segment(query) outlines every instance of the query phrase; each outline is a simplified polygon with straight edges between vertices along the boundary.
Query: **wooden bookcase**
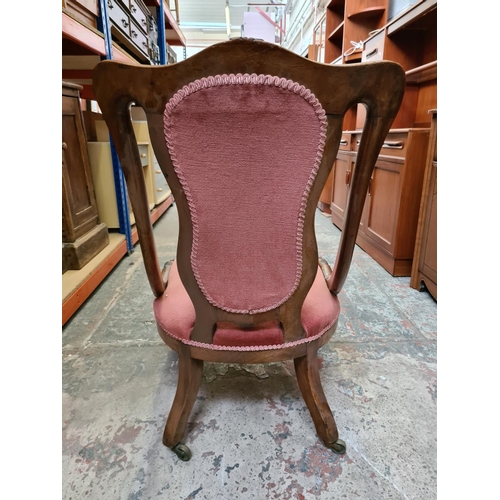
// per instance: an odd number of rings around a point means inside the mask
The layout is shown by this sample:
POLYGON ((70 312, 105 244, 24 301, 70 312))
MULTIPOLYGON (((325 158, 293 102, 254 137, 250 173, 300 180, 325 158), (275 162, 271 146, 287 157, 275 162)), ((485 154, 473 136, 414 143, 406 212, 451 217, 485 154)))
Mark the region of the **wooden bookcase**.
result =
POLYGON ((325 63, 344 64, 361 61, 362 47, 354 51, 351 41, 358 43, 364 41, 372 31, 379 29, 387 23, 387 14, 388 0, 331 0, 326 6, 326 30, 325 63))

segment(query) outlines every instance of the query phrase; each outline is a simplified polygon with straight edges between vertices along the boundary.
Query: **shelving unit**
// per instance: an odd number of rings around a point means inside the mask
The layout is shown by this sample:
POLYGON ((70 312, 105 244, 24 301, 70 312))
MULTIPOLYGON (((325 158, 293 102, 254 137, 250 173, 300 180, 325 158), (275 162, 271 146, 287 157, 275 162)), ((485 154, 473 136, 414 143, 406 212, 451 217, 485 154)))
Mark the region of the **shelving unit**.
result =
MULTIPOLYGON (((175 19, 166 0, 144 0, 142 8, 136 0, 62 0, 62 77, 64 81, 79 85, 83 109, 94 100, 92 88, 92 71, 101 59, 109 59, 136 64, 158 62, 166 65, 168 45, 185 46, 185 39, 178 25, 178 15, 177 0, 175 4, 175 19), (118 6, 125 12, 137 14, 138 19, 128 21, 136 28, 140 25, 145 33, 154 35, 154 29, 157 29, 158 60, 154 59, 150 51, 148 53, 135 50, 129 40, 113 26, 109 19, 108 8, 118 6), (156 21, 156 27, 141 25, 142 17, 148 18, 148 9, 150 16, 156 21)), ((125 183, 113 145, 110 143, 117 209, 119 217, 119 232, 109 232, 109 244, 91 260, 79 270, 68 270, 62 274, 62 319, 64 325, 122 258, 126 254, 131 252, 138 239, 136 230, 131 225, 125 183)), ((153 175, 154 157, 148 154, 148 163, 151 192, 151 220, 154 224, 173 202, 172 198, 168 190, 160 197, 154 195, 153 175)), ((139 38, 139 31, 130 32, 131 38, 139 38)))
MULTIPOLYGON (((327 5, 325 13, 326 35, 323 63, 346 64, 362 61, 391 60, 400 63, 406 73, 406 87, 403 102, 385 142, 373 173, 358 234, 357 243, 389 272, 395 276, 410 276, 417 263, 413 262, 415 247, 423 237, 416 235, 426 164, 426 153, 431 127, 431 109, 437 108, 437 0, 418 0, 388 20, 389 0, 332 0, 327 5), (361 48, 351 51, 351 41, 358 43, 361 48)), ((362 104, 349 109, 343 123, 343 135, 338 154, 329 177, 320 196, 318 207, 331 216, 331 221, 341 229, 355 163, 357 147, 367 112, 362 104)), ((427 257, 435 252, 435 238, 425 239, 427 257)), ((437 275, 437 271, 426 261, 425 273, 437 275)))
POLYGON ((388 0, 331 0, 326 6, 326 27, 327 37, 324 62, 330 64, 344 64, 361 61, 362 47, 354 50, 351 41, 356 43, 363 42, 372 31, 379 29, 387 22, 387 12, 388 0))

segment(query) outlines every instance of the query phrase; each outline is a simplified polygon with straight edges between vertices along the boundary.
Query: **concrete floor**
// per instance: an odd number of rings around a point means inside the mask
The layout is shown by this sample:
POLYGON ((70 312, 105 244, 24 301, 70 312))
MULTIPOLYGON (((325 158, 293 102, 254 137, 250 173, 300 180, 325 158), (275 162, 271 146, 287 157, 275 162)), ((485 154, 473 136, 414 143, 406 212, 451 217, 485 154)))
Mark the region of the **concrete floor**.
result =
MULTIPOLYGON (((321 445, 299 391, 292 362, 246 366, 205 364, 203 382, 191 416, 185 441, 194 454, 190 462, 183 462, 161 443, 162 431, 176 389, 177 355, 163 344, 156 330, 152 309, 152 295, 145 276, 140 249, 123 259, 63 330, 63 499, 68 500, 86 499, 127 500, 166 499, 368 499, 433 499, 437 497, 436 416, 436 303, 429 294, 409 288, 409 278, 394 278, 357 247, 350 273, 340 297, 343 308, 335 336, 320 351, 324 389, 335 416, 341 437, 347 444, 347 454, 339 457, 321 445)), ((177 217, 175 205, 154 226, 161 263, 175 256, 177 217)), ((318 210, 316 220, 319 252, 332 264, 340 232, 318 210)))

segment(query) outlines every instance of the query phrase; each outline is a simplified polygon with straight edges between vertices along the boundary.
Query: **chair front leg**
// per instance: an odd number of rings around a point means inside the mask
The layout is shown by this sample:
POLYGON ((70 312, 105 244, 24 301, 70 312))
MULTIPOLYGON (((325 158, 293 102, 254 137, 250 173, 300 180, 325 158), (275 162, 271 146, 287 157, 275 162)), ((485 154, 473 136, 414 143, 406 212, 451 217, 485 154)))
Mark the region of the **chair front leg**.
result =
POLYGON ((191 458, 191 452, 188 447, 181 442, 184 436, 190 414, 194 405, 199 388, 201 384, 203 369, 203 361, 194 359, 190 356, 189 347, 182 344, 178 352, 179 358, 179 368, 177 388, 170 412, 168 416, 163 436, 163 444, 171 449, 178 455, 180 459, 186 461, 191 458))
POLYGON ((318 342, 314 341, 309 344, 307 348, 307 355, 294 359, 295 369, 299 386, 303 397, 308 408, 316 428, 317 434, 323 441, 326 446, 336 453, 341 454, 345 453, 346 449, 344 442, 338 438, 338 430, 332 413, 323 390, 319 374, 319 362, 317 356, 318 342))

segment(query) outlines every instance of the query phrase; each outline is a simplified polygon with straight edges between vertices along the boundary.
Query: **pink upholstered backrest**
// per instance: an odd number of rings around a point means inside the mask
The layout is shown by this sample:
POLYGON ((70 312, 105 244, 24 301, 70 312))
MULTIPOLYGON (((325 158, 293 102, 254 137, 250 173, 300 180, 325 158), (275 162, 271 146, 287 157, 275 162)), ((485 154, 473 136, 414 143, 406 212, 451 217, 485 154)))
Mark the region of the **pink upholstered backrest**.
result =
POLYGON ((288 299, 298 286, 302 272, 302 232, 307 199, 321 160, 326 136, 327 121, 324 111, 314 95, 302 86, 289 80, 266 75, 223 75, 197 80, 179 90, 166 105, 164 117, 165 137, 174 168, 187 198, 193 227, 193 243, 191 253, 191 263, 198 285, 211 304, 227 311, 252 314, 273 309, 288 299))

